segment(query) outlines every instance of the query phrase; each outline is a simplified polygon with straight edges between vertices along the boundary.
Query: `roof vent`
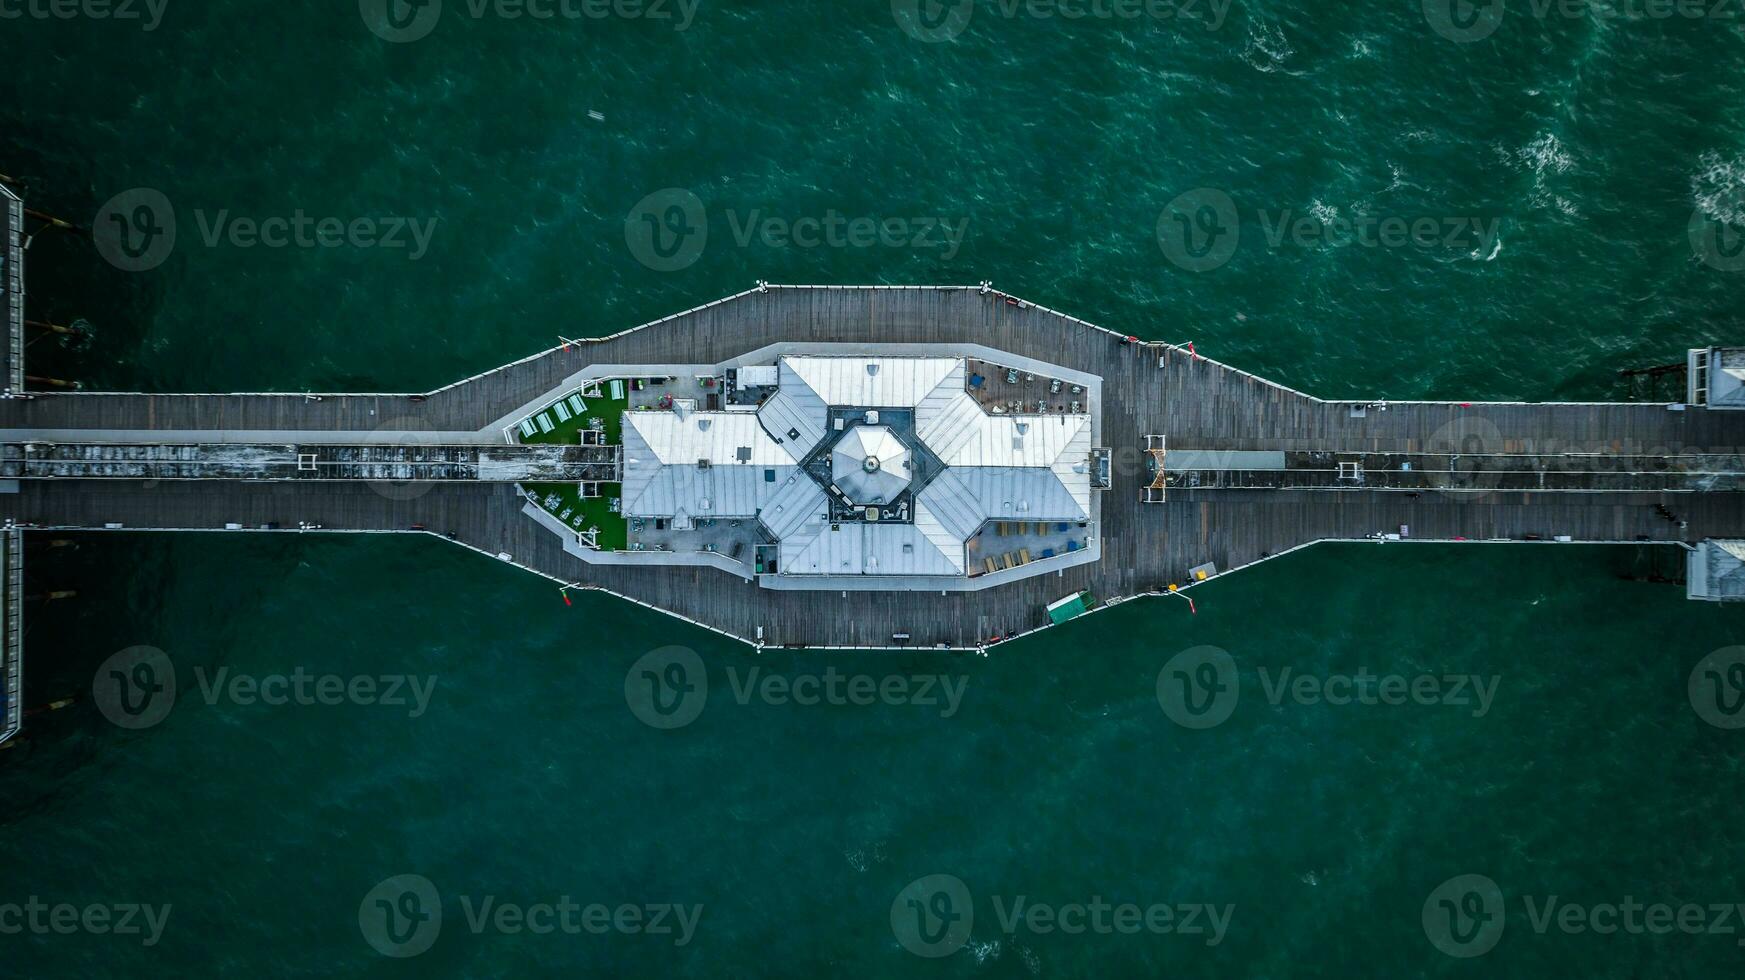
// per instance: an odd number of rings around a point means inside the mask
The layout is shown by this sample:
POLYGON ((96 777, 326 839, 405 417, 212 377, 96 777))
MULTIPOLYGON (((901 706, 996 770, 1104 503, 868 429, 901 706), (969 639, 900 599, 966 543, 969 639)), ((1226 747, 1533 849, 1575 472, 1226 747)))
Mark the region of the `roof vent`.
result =
POLYGON ((698 426, 700 431, 707 431, 711 428, 712 420, 704 418, 706 419, 698 419, 698 426))
POLYGON ((867 375, 871 376, 875 376, 878 374, 880 365, 876 363, 868 363, 866 366, 867 375))

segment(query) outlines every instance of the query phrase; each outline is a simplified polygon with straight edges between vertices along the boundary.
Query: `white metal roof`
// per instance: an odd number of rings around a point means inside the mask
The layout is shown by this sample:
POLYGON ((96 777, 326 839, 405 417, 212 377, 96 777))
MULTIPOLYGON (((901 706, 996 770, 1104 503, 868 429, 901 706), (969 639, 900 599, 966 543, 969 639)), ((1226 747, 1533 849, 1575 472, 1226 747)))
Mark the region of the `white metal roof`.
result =
POLYGON ((771 437, 793 447, 796 457, 802 457, 824 438, 828 422, 828 406, 818 393, 807 386, 784 358, 778 365, 779 388, 777 394, 763 403, 757 416, 771 437))
POLYGON ((973 423, 931 439, 923 438, 947 466, 1051 467, 1080 444, 1088 457, 1089 450, 1090 420, 1088 415, 1052 415, 983 415, 973 423))
POLYGON ((1708 380, 1708 404, 1726 407, 1745 407, 1745 348, 1726 348, 1713 351, 1708 380))
POLYGON ((751 517, 791 474, 797 472, 796 459, 786 446, 774 443, 752 414, 720 412, 626 412, 623 429, 624 458, 623 513, 634 517, 751 517))
POLYGON ((1049 469, 1005 467, 973 467, 953 471, 965 493, 965 500, 973 505, 986 520, 1051 520, 1076 521, 1088 517, 1088 485, 1082 496, 1049 469))
POLYGON ((1745 540, 1714 540, 1707 543, 1711 545, 1709 557, 1709 568, 1711 581, 1727 579, 1734 580, 1735 591, 1745 592, 1745 540))
POLYGON ((853 502, 869 504, 883 504, 896 498, 912 482, 910 451, 892 432, 889 427, 861 425, 848 432, 832 449, 832 473, 835 483, 853 502))
POLYGON ((813 392, 829 406, 873 408, 885 407, 906 408, 914 407, 955 373, 959 379, 957 387, 961 390, 962 358, 806 356, 790 356, 781 358, 783 386, 793 377, 813 392))
POLYGON ((764 501, 758 515, 765 527, 779 540, 798 539, 806 525, 822 525, 828 518, 828 504, 825 492, 809 475, 794 467, 769 498, 764 501))
POLYGON ((807 575, 963 575, 965 570, 963 543, 959 541, 949 550, 943 549, 914 524, 844 523, 836 525, 823 524, 794 539, 783 539, 780 551, 781 569, 784 573, 807 575))
POLYGON ((1693 598, 1726 601, 1745 600, 1745 540, 1729 539, 1711 539, 1702 541, 1690 555, 1687 565, 1687 595, 1693 598))
POLYGON ((988 416, 977 402, 959 387, 957 391, 950 391, 943 385, 916 407, 916 433, 943 460, 954 451, 960 442, 970 439, 988 416))
POLYGON ((915 523, 931 541, 943 550, 950 550, 954 541, 956 552, 962 552, 963 543, 984 523, 986 517, 977 499, 961 481, 955 471, 947 470, 935 478, 916 498, 915 523))
POLYGON ((944 492, 965 494, 986 519, 1080 520, 1090 513, 1089 457, 1092 445, 1090 416, 1083 414, 989 416, 967 395, 937 401, 917 416, 919 435, 948 468, 946 472, 955 479, 935 491, 931 485, 923 495, 932 500, 935 511, 942 510, 944 492))
POLYGON ((779 382, 779 374, 776 365, 744 365, 737 369, 737 382, 740 387, 769 386, 776 386, 779 382))
MULTIPOLYGON (((754 416, 766 449, 787 456, 773 483, 696 486, 680 478, 724 480, 721 466, 699 471, 691 458, 703 436, 692 432, 637 432, 651 453, 674 462, 691 462, 644 485, 636 483, 638 446, 632 441, 633 426, 626 425, 626 513, 639 514, 707 491, 741 506, 752 500, 764 525, 779 541, 782 573, 801 575, 964 575, 966 541, 988 520, 1078 521, 1089 518, 1092 426, 1089 414, 989 415, 965 389, 966 363, 961 357, 784 356, 777 361, 778 391, 754 416), (793 466, 829 435, 830 408, 914 408, 916 436, 946 467, 914 498, 914 523, 830 523, 828 497, 810 476, 793 466)), ((870 503, 892 500, 909 483, 909 471, 896 468, 910 451, 885 425, 859 425, 833 451, 831 475, 852 500, 870 503), (879 459, 880 468, 869 473, 863 465, 868 456, 879 459)), ((717 500, 713 513, 725 514, 717 500)))

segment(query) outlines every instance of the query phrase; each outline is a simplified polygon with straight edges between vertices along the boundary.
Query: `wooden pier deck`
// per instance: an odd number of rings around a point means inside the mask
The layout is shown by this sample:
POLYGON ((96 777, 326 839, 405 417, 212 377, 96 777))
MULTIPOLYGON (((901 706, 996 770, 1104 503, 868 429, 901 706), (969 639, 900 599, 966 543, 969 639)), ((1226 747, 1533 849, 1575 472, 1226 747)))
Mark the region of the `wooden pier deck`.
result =
POLYGON ((25 391, 24 359, 25 302, 25 214, 22 200, 11 189, 0 184, 0 314, 5 317, 6 338, 0 345, 0 389, 9 394, 25 391))
POLYGON ((0 531, 0 580, 4 601, 0 603, 0 615, 5 619, 0 626, 4 638, 0 642, 0 743, 19 733, 25 707, 23 699, 23 533, 16 530, 0 531))
POLYGON ((502 439, 491 425, 539 399, 590 364, 710 363, 780 342, 975 344, 1045 361, 1103 378, 1102 443, 1114 452, 1114 486, 1102 495, 1102 561, 977 592, 813 592, 764 589, 710 567, 599 567, 565 553, 559 538, 522 514, 512 486, 486 483, 141 483, 133 481, 26 481, 0 504, 11 519, 40 527, 201 529, 319 524, 326 530, 403 531, 417 525, 563 581, 610 591, 749 641, 759 632, 771 646, 890 647, 894 634, 908 634, 910 645, 973 648, 1044 626, 1043 604, 1082 588, 1106 602, 1188 583, 1187 569, 1210 561, 1225 573, 1317 540, 1364 538, 1409 527, 1411 540, 1477 541, 1566 536, 1575 541, 1681 541, 1745 536, 1745 497, 1711 492, 1402 492, 1391 489, 1171 489, 1167 504, 1143 504, 1145 435, 1166 434, 1170 450, 1263 450, 1380 454, 1701 456, 1736 462, 1745 443, 1745 414, 1641 404, 1389 403, 1386 410, 1353 411, 1363 403, 1322 401, 1169 346, 1139 343, 1003 294, 967 288, 770 286, 617 335, 542 354, 440 390, 416 395, 192 395, 56 394, 0 403, 0 440, 150 441, 162 433, 202 432, 208 441, 263 442, 262 433, 333 434, 334 442, 357 442, 359 432, 393 443, 408 433, 474 434, 479 442, 502 439), (1667 506, 1686 526, 1668 520, 1656 507, 1667 506))
POLYGON ((593 445, 438 445, 422 443, 340 444, 258 444, 231 442, 181 444, 154 442, 78 443, 64 442, 46 443, 0 443, 0 479, 78 480, 179 480, 234 481, 263 480, 413 482, 466 481, 508 483, 545 481, 612 482, 621 479, 620 447, 593 445))

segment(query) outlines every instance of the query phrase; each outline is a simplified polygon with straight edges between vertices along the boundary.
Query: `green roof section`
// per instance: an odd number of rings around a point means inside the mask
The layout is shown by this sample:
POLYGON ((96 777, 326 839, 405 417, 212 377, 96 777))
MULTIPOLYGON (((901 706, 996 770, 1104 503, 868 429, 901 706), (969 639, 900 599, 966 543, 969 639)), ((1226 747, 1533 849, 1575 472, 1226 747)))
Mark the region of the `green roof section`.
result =
POLYGON ((1046 610, 1053 624, 1058 625, 1085 614, 1091 610, 1095 601, 1089 592, 1082 591, 1056 601, 1047 606, 1046 610))

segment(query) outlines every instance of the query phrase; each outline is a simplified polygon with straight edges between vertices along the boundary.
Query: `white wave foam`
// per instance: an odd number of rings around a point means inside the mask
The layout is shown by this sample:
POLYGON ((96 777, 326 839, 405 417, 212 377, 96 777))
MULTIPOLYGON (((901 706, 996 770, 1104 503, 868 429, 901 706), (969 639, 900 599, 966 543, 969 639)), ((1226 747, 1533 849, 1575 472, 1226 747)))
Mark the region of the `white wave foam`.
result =
POLYGON ((1546 132, 1537 136, 1526 145, 1512 151, 1502 146, 1493 144, 1493 148, 1507 165, 1532 173, 1533 190, 1530 200, 1535 207, 1550 208, 1566 216, 1575 217, 1580 211, 1573 201, 1551 191, 1547 186, 1550 177, 1567 173, 1576 168, 1576 159, 1554 133, 1546 132))
POLYGON ((1274 24, 1250 21, 1246 47, 1242 58, 1251 66, 1264 73, 1278 71, 1295 52, 1281 28, 1274 24))
POLYGON ((1745 156, 1726 157, 1713 150, 1702 153, 1698 160, 1699 168, 1691 177, 1692 196, 1695 207, 1712 220, 1732 225, 1745 224, 1745 156))
POLYGON ((987 941, 971 941, 966 947, 971 953, 978 965, 984 963, 988 960, 998 958, 1001 951, 1001 943, 997 940, 989 940, 987 941))
POLYGON ((1538 175, 1543 175, 1549 172, 1559 174, 1565 173, 1574 168, 1575 160, 1557 137, 1551 133, 1543 133, 1526 146, 1517 151, 1517 159, 1538 175))

